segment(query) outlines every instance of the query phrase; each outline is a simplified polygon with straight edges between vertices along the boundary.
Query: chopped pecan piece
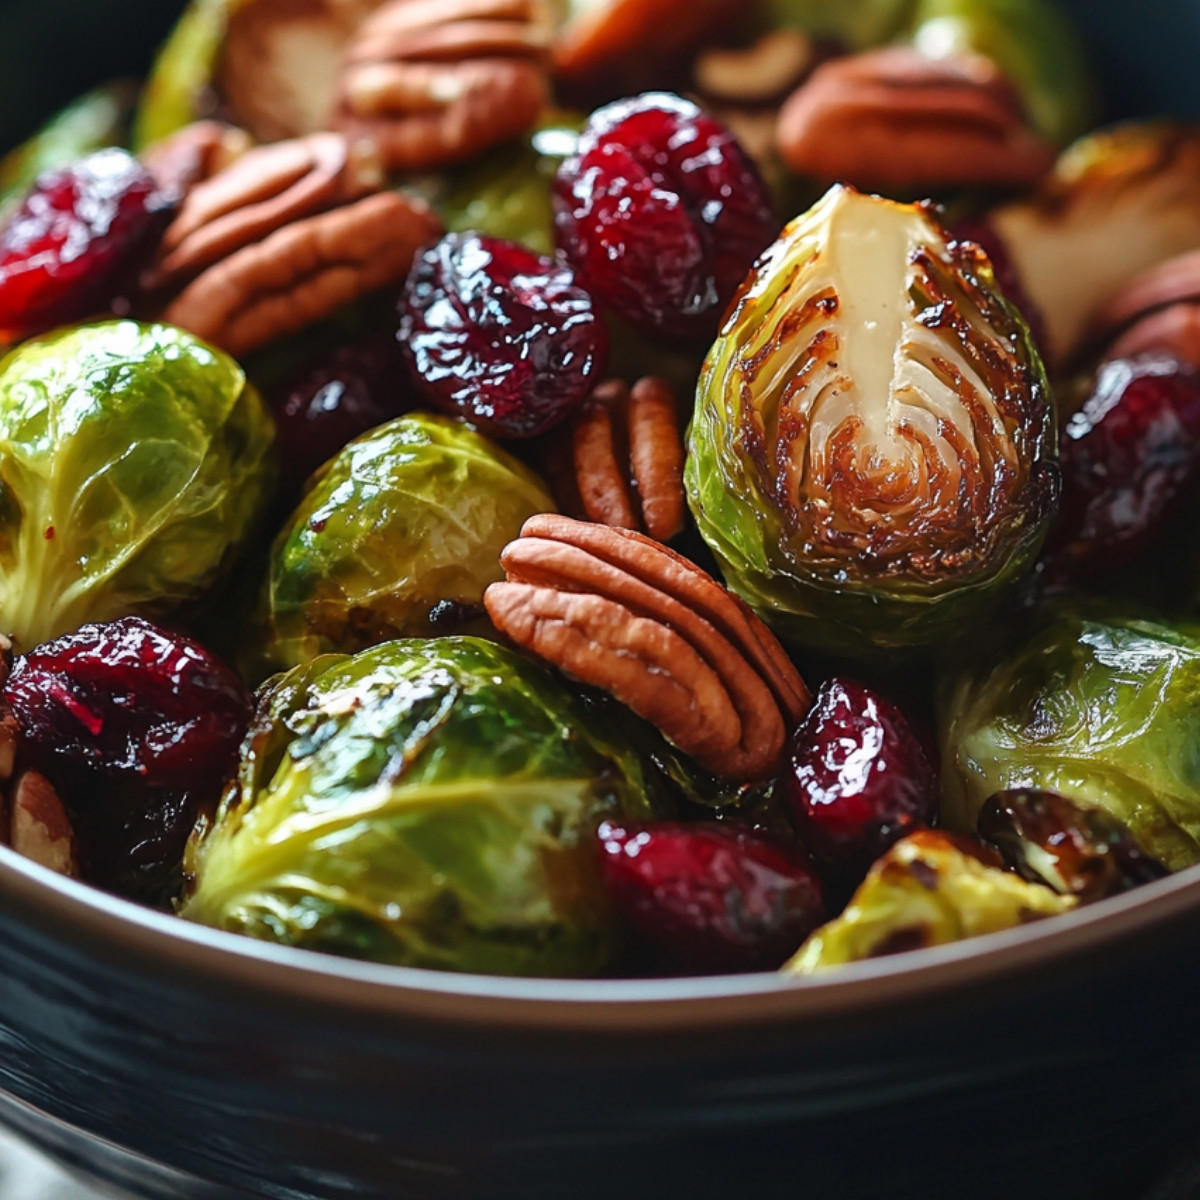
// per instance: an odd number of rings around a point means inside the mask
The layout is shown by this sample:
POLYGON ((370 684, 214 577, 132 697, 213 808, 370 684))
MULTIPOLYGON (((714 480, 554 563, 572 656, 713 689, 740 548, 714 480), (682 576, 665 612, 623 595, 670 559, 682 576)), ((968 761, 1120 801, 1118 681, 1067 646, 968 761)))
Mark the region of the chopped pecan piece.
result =
POLYGON ((1102 309, 1094 324, 1092 340, 1095 345, 1106 345, 1105 358, 1123 359, 1161 350, 1200 368, 1200 251, 1193 251, 1170 259, 1149 269, 1130 282, 1102 309))
POLYGON ((639 380, 631 390, 622 381, 608 381, 597 389, 574 419, 572 427, 574 475, 583 510, 590 520, 611 526, 644 531, 657 541, 667 541, 683 527, 685 500, 682 478, 684 453, 674 396, 668 383, 654 376, 639 380))
POLYGON ((660 730, 672 742, 712 772, 738 782, 767 779, 777 770, 786 735, 810 705, 809 691, 776 639, 744 604, 691 562, 640 533, 543 514, 527 521, 520 536, 500 555, 508 580, 488 587, 484 602, 495 626, 519 645, 543 657, 577 680, 606 690, 660 730))
POLYGON ((441 225, 425 203, 399 194, 379 191, 384 179, 376 159, 351 146, 340 134, 327 133, 257 148, 191 191, 166 234, 157 259, 142 279, 143 289, 162 298, 162 319, 185 328, 238 356, 320 320, 340 307, 405 276, 418 247, 440 235, 441 225))
POLYGON ((53 786, 45 776, 32 769, 24 771, 16 782, 11 795, 10 844, 16 852, 57 873, 73 877, 78 875, 78 860, 74 833, 64 807, 53 786))
POLYGON ((1028 128, 1015 91, 990 61, 974 54, 931 59, 912 47, 895 46, 830 61, 816 70, 807 82, 790 97, 780 113, 777 138, 781 155, 794 170, 823 182, 847 182, 862 188, 901 189, 977 185, 1024 187, 1033 184, 1053 166, 1056 151, 1028 128))
POLYGON ((373 141, 389 170, 418 170, 469 159, 493 145, 514 138, 532 127, 549 97, 547 65, 551 21, 544 0, 391 0, 365 21, 347 51, 340 87, 340 108, 334 124, 354 138, 373 141))

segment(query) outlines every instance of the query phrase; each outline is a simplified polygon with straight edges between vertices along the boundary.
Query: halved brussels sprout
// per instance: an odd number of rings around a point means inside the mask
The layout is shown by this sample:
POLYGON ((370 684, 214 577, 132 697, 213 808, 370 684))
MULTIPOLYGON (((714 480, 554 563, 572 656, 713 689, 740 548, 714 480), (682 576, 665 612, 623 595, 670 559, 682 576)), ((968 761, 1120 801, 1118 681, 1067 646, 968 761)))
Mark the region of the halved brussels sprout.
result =
POLYGON ((608 720, 609 713, 580 699, 546 669, 516 652, 473 637, 390 642, 351 657, 325 656, 269 683, 243 748, 240 772, 210 826, 198 828, 185 862, 195 884, 181 912, 186 918, 268 940, 404 965, 507 974, 586 975, 602 970, 615 950, 616 935, 599 876, 595 832, 602 819, 666 816, 672 802, 608 720))
POLYGON ((816 930, 782 970, 803 975, 818 973, 843 964, 952 942, 1010 928, 1072 909, 1078 901, 1027 881, 983 860, 976 848, 940 831, 918 831, 894 845, 872 868, 841 915, 816 930))
POLYGON ((1064 153, 1053 172, 1033 196, 996 210, 988 219, 1000 235, 1026 292, 1045 320, 1043 349, 1054 370, 1068 363, 1084 345, 1096 313, 1141 271, 1200 245, 1200 127, 1161 122, 1123 125, 1082 138, 1064 153))
POLYGON ((686 487, 699 530, 721 564, 728 583, 787 641, 860 655, 872 647, 909 647, 970 630, 1034 559, 1054 510, 1058 483, 1054 414, 1044 372, 1024 322, 997 290, 990 264, 977 246, 951 243, 928 211, 835 187, 764 254, 733 303, 704 367, 688 441, 686 487))
POLYGON ((320 653, 356 651, 392 638, 455 630, 453 621, 482 616, 482 596, 487 585, 505 577, 498 556, 532 514, 554 511, 554 501, 538 477, 482 435, 448 418, 415 412, 388 422, 352 441, 312 478, 307 492, 273 546, 248 646, 256 678, 309 661, 320 653))
POLYGON ((1137 619, 1063 612, 1023 644, 947 683, 941 695, 943 817, 954 828, 973 829, 984 802, 995 792, 1014 789, 1053 791, 1078 802, 1102 808, 1124 823, 1141 848, 1175 870, 1200 861, 1200 626, 1171 627, 1137 619))
POLYGON ((1084 52, 1070 23, 1049 0, 918 0, 911 22, 912 37, 919 48, 934 56, 963 52, 975 52, 992 60, 1019 92, 1033 127, 1052 143, 1064 144, 1082 133, 1092 125, 1093 92, 1084 52))
POLYGON ((0 363, 0 626, 29 647, 89 622, 167 611, 199 596, 213 582, 261 514, 272 483, 273 422, 237 362, 185 332, 167 326, 118 321, 71 329, 25 343, 0 363))

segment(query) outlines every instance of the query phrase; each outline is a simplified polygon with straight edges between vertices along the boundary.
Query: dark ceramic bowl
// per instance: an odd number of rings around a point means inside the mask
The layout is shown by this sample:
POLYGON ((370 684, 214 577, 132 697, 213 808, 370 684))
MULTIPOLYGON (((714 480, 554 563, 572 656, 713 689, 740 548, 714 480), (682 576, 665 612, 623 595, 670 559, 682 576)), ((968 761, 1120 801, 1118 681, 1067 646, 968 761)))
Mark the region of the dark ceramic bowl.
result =
MULTIPOLYGON (((1142 1192, 1200 1125, 1200 868, 1061 919, 953 946, 850 967, 822 981, 797 983, 769 975, 686 981, 555 983, 458 976, 365 965, 257 944, 157 915, 58 879, 0 849, 0 1118, 82 1173, 132 1196, 296 1200, 610 1200, 744 1200, 787 1195, 832 1200, 863 1198, 1129 1200, 1142 1192)), ((1192 111, 1200 100, 1190 89, 1200 51, 1200 5, 1191 0, 1142 4, 1071 4, 1093 40, 1108 90, 1126 109, 1192 111)), ((106 2, 114 38, 125 6, 106 2)))

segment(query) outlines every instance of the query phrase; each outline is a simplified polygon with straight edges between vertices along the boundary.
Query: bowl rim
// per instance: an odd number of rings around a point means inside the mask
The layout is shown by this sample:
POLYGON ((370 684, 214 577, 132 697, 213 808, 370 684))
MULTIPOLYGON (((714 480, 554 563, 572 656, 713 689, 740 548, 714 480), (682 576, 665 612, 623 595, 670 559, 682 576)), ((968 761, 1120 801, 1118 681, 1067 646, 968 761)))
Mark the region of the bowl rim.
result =
POLYGON ((774 973, 650 979, 538 979, 480 975, 367 962, 270 943, 189 922, 62 877, 0 846, 0 907, 7 916, 84 954, 159 980, 288 1010, 333 1009, 367 1019, 485 1031, 498 1027, 543 1034, 687 1034, 701 1028, 813 1026, 844 1019, 878 1019, 882 1010, 943 998, 976 987, 994 988, 1036 972, 1040 979, 1064 976, 1083 959, 1164 931, 1182 922, 1200 925, 1200 863, 1126 893, 1042 921, 949 944, 843 966, 825 975, 804 978, 774 973))

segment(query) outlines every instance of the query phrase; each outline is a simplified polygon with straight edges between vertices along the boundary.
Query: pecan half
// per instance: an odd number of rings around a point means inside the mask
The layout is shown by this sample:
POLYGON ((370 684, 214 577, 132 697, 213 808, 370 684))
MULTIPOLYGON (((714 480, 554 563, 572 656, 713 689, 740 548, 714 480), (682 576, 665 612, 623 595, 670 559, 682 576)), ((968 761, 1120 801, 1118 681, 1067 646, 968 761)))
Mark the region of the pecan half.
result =
POLYGON ((1094 323, 1092 342, 1097 345, 1108 345, 1104 356, 1109 359, 1130 358, 1147 352, 1164 351, 1200 368, 1200 251, 1193 251, 1170 259, 1149 269, 1133 279, 1102 309, 1094 323))
POLYGON ((334 126, 376 145, 386 166, 393 171, 419 170, 469 159, 493 145, 517 137, 533 126, 549 97, 547 59, 550 36, 549 12, 542 0, 390 0, 365 21, 347 51, 340 86, 340 105, 334 126))
POLYGON ((10 843, 14 851, 57 873, 73 877, 78 875, 78 859, 74 833, 64 807, 55 789, 46 777, 31 768, 23 772, 17 780, 11 795, 10 843))
POLYGON ((238 356, 320 320, 351 301, 405 277, 417 248, 441 234, 440 222, 422 201, 378 189, 384 180, 376 159, 353 147, 340 134, 326 133, 253 149, 223 171, 192 189, 164 238, 156 260, 142 278, 143 290, 160 298, 162 319, 180 326, 238 356))
POLYGON ((548 660, 574 679, 606 690, 660 730, 672 742, 712 772, 738 782, 767 779, 777 770, 787 733, 809 707, 809 691, 774 636, 744 604, 691 562, 640 533, 542 514, 531 518, 500 556, 508 581, 490 585, 483 600, 494 625, 519 645, 548 660))
POLYGON ((1028 128, 1015 92, 991 61, 971 54, 932 59, 912 47, 895 46, 837 59, 822 65, 786 102, 779 116, 777 139, 781 155, 794 170, 823 182, 847 182, 862 188, 899 189, 978 185, 1022 187, 1036 183, 1053 165, 1056 151, 1028 128))
POLYGON ((626 529, 643 530, 657 541, 668 541, 683 528, 685 505, 683 479, 684 451, 674 396, 667 381, 649 376, 638 381, 631 390, 623 382, 611 380, 598 387, 571 423, 574 478, 583 511, 591 521, 626 529))

